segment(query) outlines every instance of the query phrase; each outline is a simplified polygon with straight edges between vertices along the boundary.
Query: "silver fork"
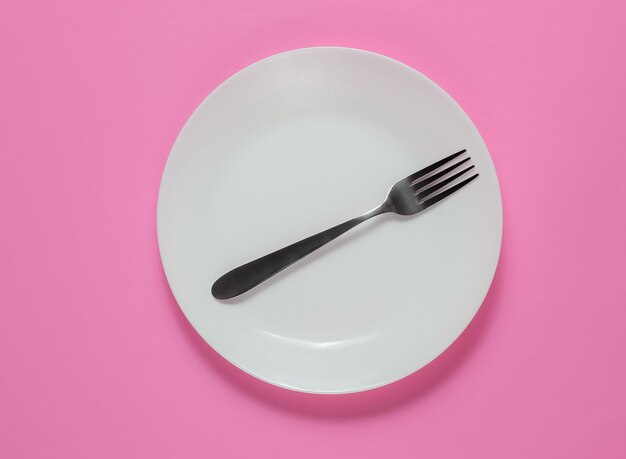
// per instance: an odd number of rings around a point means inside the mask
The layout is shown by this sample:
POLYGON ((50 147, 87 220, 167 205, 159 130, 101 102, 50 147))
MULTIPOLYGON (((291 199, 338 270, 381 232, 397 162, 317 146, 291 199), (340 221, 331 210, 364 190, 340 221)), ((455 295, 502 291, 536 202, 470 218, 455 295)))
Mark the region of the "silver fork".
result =
POLYGON ((469 157, 441 170, 443 166, 463 154, 466 150, 464 149, 432 164, 399 181, 392 186, 384 202, 376 208, 362 215, 264 256, 232 270, 220 277, 212 286, 212 293, 215 298, 222 300, 233 298, 253 288, 344 233, 371 218, 391 211, 400 215, 415 215, 449 196, 476 178, 479 174, 474 175, 447 188, 446 187, 472 169, 473 165, 449 175, 470 159, 469 157))

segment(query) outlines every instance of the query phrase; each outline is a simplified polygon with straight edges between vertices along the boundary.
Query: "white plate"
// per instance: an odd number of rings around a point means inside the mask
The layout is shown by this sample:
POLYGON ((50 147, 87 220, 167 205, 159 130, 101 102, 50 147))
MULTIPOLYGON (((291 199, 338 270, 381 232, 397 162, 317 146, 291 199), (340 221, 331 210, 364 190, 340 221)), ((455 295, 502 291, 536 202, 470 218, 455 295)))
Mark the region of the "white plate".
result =
POLYGON ((161 255, 167 278, 180 307, 195 329, 216 351, 239 368, 267 382, 293 390, 318 393, 346 393, 370 389, 395 381, 417 370, 443 352, 467 326, 481 305, 495 272, 501 244, 502 214, 499 188, 492 160, 475 126, 453 99, 425 76, 399 62, 374 53, 344 48, 308 48, 276 55, 249 66, 228 79, 204 100, 183 128, 173 148, 164 171, 159 195, 157 224, 161 255), (259 287, 230 302, 219 302, 211 296, 211 284, 221 275, 236 266, 365 212, 381 203, 393 182, 461 148, 467 148, 481 177, 441 204, 416 217, 383 216, 364 224, 259 287))

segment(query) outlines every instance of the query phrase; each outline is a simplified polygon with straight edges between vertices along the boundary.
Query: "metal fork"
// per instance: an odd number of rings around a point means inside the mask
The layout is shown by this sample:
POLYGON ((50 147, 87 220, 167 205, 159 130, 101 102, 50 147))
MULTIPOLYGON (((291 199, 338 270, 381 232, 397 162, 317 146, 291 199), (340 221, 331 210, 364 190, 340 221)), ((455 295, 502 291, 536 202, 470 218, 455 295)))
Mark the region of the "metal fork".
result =
POLYGON ((215 298, 222 300, 233 298, 253 288, 344 233, 371 218, 390 211, 400 215, 414 215, 434 205, 460 189, 476 178, 479 174, 474 175, 447 188, 446 187, 472 169, 473 165, 449 175, 470 159, 469 157, 441 170, 443 166, 466 152, 464 149, 432 164, 399 181, 392 186, 384 202, 376 208, 362 215, 264 256, 232 270, 220 277, 212 286, 212 293, 215 298))

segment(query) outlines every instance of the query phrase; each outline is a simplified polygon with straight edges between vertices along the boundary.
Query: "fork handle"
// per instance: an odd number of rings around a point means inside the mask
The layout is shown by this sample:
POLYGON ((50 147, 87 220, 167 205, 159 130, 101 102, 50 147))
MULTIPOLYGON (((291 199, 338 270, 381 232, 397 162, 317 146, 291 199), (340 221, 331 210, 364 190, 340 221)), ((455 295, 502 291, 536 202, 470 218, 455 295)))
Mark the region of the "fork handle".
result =
POLYGON ((220 300, 230 299, 248 291, 336 238, 370 218, 390 210, 386 203, 369 212, 283 248, 234 269, 220 277, 212 286, 212 293, 214 297, 220 300))

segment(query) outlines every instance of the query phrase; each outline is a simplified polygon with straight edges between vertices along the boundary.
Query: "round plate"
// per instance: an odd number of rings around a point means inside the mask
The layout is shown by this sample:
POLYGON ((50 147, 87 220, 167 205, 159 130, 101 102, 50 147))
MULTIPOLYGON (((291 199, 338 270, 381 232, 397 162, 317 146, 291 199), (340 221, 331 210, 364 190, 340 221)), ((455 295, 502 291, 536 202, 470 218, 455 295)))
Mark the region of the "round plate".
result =
POLYGON ((348 393, 375 388, 411 374, 439 355, 456 339, 475 315, 487 292, 495 272, 501 244, 502 212, 499 188, 492 160, 474 124, 452 98, 426 77, 402 63, 374 53, 346 48, 308 48, 275 55, 249 66, 228 79, 204 100, 181 130, 166 165, 159 194, 157 223, 160 251, 167 278, 180 307, 195 329, 216 351, 239 368, 267 382, 293 390, 318 393, 348 393), (396 181, 462 148, 466 148, 480 177, 438 205, 415 217, 381 216, 358 227, 258 287, 233 300, 221 302, 211 297, 211 283, 230 269, 376 207, 396 181))

